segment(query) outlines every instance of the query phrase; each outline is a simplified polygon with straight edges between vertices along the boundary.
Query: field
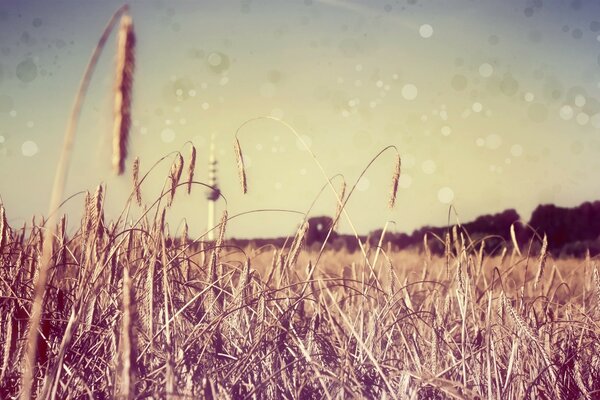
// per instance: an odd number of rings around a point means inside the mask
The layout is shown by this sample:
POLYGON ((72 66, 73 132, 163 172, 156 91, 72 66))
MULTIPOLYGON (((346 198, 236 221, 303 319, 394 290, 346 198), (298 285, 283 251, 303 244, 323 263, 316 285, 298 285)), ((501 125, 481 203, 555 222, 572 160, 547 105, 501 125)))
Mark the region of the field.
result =
MULTIPOLYGON (((101 186, 94 195, 87 195, 84 219, 73 228, 61 219, 53 243, 48 283, 44 295, 32 388, 39 398, 403 398, 593 398, 600 388, 598 350, 600 284, 594 260, 553 260, 544 252, 529 255, 510 244, 496 256, 486 254, 458 227, 448 230, 445 257, 432 257, 425 248, 420 252, 386 251, 386 244, 351 254, 326 249, 321 253, 302 251, 304 228, 283 248, 242 249, 229 247, 225 239, 228 216, 224 213, 215 242, 189 239, 184 231, 170 238, 164 219, 169 205, 157 200, 142 218, 129 225, 124 218, 109 222, 104 219, 101 186)), ((16 398, 22 390, 22 378, 27 352, 27 328, 34 298, 34 282, 39 275, 45 222, 9 228, 2 208, 0 343, 2 347, 1 398, 16 398)), ((182 192, 187 182, 172 184, 182 192)), ((174 194, 168 186, 164 197, 174 194)))
MULTIPOLYGON (((546 235, 537 232, 531 242, 517 243, 516 237, 491 252, 485 250, 485 239, 472 239, 460 225, 449 226, 444 237, 430 236, 419 249, 401 250, 388 243, 384 229, 376 247, 363 242, 355 231, 359 251, 335 250, 326 239, 320 248, 306 246, 309 212, 285 245, 242 249, 227 239, 228 221, 236 216, 224 212, 214 228, 215 236, 190 236, 185 222, 176 231, 167 223, 171 205, 188 192, 216 188, 194 179, 196 148, 188 156, 175 151, 160 161, 172 164, 161 195, 145 205, 140 197, 148 171, 141 171, 139 159, 134 160, 131 194, 120 215, 105 215, 104 186, 85 196, 82 221, 60 215, 71 150, 83 99, 97 59, 112 29, 121 17, 117 57, 113 165, 118 174, 124 173, 131 113, 135 37, 127 7, 122 7, 109 22, 85 72, 68 125, 47 218, 10 227, 6 209, 0 206, 0 398, 77 399, 139 398, 194 399, 449 399, 591 399, 600 397, 600 278, 596 260, 588 255, 585 259, 554 259, 547 250, 546 235), (443 255, 434 255, 428 246, 433 240, 442 246, 443 255)), ((391 176, 392 193, 389 199, 373 199, 373 207, 394 207, 402 165, 397 148, 388 146, 368 164, 367 169, 383 152, 394 153, 396 163, 391 176)), ((355 187, 338 191, 312 153, 323 174, 325 189, 334 192, 338 208, 332 222, 342 218, 352 224, 345 207, 355 187)), ((235 136, 234 145, 243 193, 248 187, 241 144, 235 136)), ((280 120, 303 143, 301 136, 280 120)))

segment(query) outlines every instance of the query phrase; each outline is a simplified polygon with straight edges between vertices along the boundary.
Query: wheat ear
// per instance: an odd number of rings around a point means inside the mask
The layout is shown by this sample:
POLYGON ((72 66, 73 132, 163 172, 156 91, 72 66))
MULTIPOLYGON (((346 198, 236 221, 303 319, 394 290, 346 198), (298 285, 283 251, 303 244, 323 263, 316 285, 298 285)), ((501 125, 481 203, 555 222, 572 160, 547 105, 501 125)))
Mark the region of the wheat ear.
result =
POLYGON ((124 14, 121 18, 118 37, 117 60, 117 66, 115 90, 114 113, 113 142, 113 168, 116 174, 120 175, 124 172, 125 166, 125 159, 127 155, 127 145, 131 121, 131 109, 133 76, 135 61, 135 35, 133 29, 133 23, 130 15, 124 14))
POLYGON ((171 167, 169 178, 170 184, 170 189, 168 203, 169 208, 172 205, 178 184, 182 173, 184 162, 182 155, 179 152, 174 162, 171 167))
POLYGON ((188 170, 187 191, 188 194, 192 193, 191 192, 194 175, 195 170, 196 158, 196 150, 195 146, 192 145, 191 150, 190 160, 188 170))
POLYGON ((291 247, 290 252, 288 256, 287 263, 288 267, 294 265, 296 261, 305 238, 307 232, 309 227, 309 223, 305 221, 298 231, 294 240, 291 247))
POLYGON ((142 204, 141 190, 139 178, 140 162, 138 157, 136 157, 133 163, 133 179, 134 191, 136 202, 141 208, 142 204))
POLYGON ((401 159, 399 155, 397 155, 394 171, 392 179, 392 188, 390 197, 389 202, 389 208, 393 208, 395 205, 396 201, 399 182, 399 180, 401 172, 401 159))
POLYGON ((338 200, 334 219, 332 229, 335 230, 338 224, 341 214, 343 210, 344 202, 346 191, 346 183, 347 182, 343 181, 341 191, 339 195, 339 200, 338 200))
POLYGON ((243 159, 243 155, 240 144, 238 139, 236 137, 235 141, 234 146, 237 163, 241 187, 244 194, 248 193, 247 192, 247 182, 245 168, 243 159))

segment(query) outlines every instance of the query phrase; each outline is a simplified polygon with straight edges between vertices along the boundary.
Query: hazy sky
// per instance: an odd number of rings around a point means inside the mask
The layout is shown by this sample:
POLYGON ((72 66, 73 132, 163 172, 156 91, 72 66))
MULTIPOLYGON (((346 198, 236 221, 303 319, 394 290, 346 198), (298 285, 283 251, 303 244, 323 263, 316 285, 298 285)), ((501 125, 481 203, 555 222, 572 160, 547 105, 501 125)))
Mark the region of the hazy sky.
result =
MULTIPOLYGON (((515 207, 526 220, 536 204, 550 202, 568 206, 600 198, 600 88, 600 2, 593 0, 448 0, 352 1, 332 0, 278 1, 146 1, 130 2, 137 39, 133 118, 126 175, 114 178, 110 168, 112 97, 116 37, 112 36, 102 56, 86 99, 77 136, 67 193, 93 189, 101 182, 108 183, 107 212, 118 213, 131 189, 131 160, 139 155, 143 172, 170 152, 181 149, 187 160, 190 140, 198 147, 198 179, 205 180, 210 136, 215 133, 219 164, 219 183, 229 202, 230 213, 268 208, 306 211, 325 182, 313 160, 284 125, 264 120, 245 125, 239 137, 248 163, 249 194, 243 196, 239 188, 233 150, 234 131, 248 119, 269 115, 284 119, 305 138, 330 177, 340 172, 351 185, 374 155, 386 145, 397 145, 404 162, 396 210, 386 208, 394 161, 391 153, 384 154, 359 183, 349 205, 350 217, 361 234, 382 226, 388 220, 396 221, 395 230, 408 231, 424 224, 444 224, 450 203, 455 206, 463 222, 482 214, 515 207)), ((121 3, 110 1, 1 1, 0 6, 0 193, 12 225, 47 211, 49 193, 68 116, 84 68, 105 24, 121 3)), ((294 230, 299 217, 280 213, 259 213, 233 220, 229 227, 231 235, 243 236, 288 234, 294 230)), ((200 233, 206 225, 206 202, 202 189, 190 195, 178 194, 170 216, 172 226, 186 216, 193 232, 200 233)), ((146 202, 158 197, 171 161, 166 160, 142 189, 146 202)), ((334 214, 335 200, 327 190, 316 203, 313 214, 334 214)), ((82 195, 68 202, 67 211, 82 208, 82 195)))

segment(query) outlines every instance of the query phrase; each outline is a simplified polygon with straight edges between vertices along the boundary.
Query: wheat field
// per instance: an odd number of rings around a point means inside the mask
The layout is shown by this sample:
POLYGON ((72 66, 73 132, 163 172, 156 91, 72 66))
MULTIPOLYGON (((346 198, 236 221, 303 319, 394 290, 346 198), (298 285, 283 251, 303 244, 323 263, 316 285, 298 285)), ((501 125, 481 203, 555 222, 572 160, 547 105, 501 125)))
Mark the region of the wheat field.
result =
MULTIPOLYGON (((173 163, 160 196, 148 202, 141 201, 146 177, 152 170, 141 170, 139 158, 133 161, 131 194, 120 216, 105 216, 104 185, 85 195, 82 220, 74 220, 57 212, 62 201, 72 142, 83 98, 97 59, 112 29, 120 19, 113 144, 115 173, 124 173, 132 96, 135 38, 127 7, 119 9, 108 24, 84 76, 68 126, 48 216, 19 226, 10 226, 4 205, 0 206, 0 398, 77 399, 139 398, 194 399, 476 399, 592 399, 600 396, 600 278, 595 259, 554 259, 547 251, 546 237, 536 234, 530 243, 517 243, 516 238, 491 252, 485 250, 485 238, 475 240, 458 224, 449 227, 445 236, 429 238, 442 244, 444 255, 433 255, 425 239, 420 249, 399 250, 386 240, 384 229, 375 246, 355 235, 360 251, 335 250, 326 240, 319 249, 305 246, 309 215, 284 245, 241 248, 227 241, 227 224, 235 216, 224 211, 215 229, 217 238, 209 241, 207 232, 192 238, 185 223, 175 231, 167 223, 171 206, 188 193, 211 186, 195 180, 196 148, 192 146, 189 155, 177 152, 162 159, 173 163)), ((373 199, 374 204, 394 206, 402 162, 394 146, 383 149, 396 155, 391 177, 392 192, 389 199, 373 199)), ((344 207, 354 190, 336 190, 323 170, 324 180, 337 198, 338 209, 332 222, 351 219, 344 207)), ((243 194, 249 189, 241 144, 237 135, 233 140, 243 194)))
MULTIPOLYGON (((223 215, 215 242, 188 238, 185 228, 172 238, 165 223, 168 201, 157 201, 137 222, 105 221, 101 188, 86 197, 84 220, 72 227, 63 216, 54 236, 48 282, 44 296, 31 392, 39 398, 408 398, 594 398, 599 388, 598 330, 599 275, 593 260, 554 260, 544 254, 522 254, 510 244, 496 256, 484 253, 482 244, 472 241, 456 226, 445 239, 445 256, 436 258, 424 250, 399 252, 365 246, 363 253, 302 251, 304 228, 283 248, 243 249, 229 247, 225 238, 228 215, 223 215)), ((2 345, 1 398, 15 398, 21 393, 28 324, 40 266, 45 220, 9 228, 2 208, 1 277, 2 290, 0 340, 2 345)), ((176 192, 188 183, 177 182, 176 192)), ((172 193, 169 185, 164 198, 172 193)))

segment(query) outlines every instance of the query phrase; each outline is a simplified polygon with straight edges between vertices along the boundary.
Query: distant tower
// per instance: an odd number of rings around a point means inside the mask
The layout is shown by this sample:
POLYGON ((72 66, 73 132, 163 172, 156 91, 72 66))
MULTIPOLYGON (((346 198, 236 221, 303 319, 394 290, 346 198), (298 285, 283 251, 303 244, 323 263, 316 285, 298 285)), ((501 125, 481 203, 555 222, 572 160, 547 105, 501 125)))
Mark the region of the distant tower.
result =
POLYGON ((217 161, 215 155, 215 145, 214 141, 215 137, 214 132, 211 137, 209 160, 208 183, 213 189, 207 188, 206 197, 208 201, 207 229, 208 231, 208 240, 212 242, 215 238, 215 233, 213 229, 215 226, 215 204, 218 199, 220 194, 220 189, 218 188, 217 175, 216 177, 217 169, 217 161))

